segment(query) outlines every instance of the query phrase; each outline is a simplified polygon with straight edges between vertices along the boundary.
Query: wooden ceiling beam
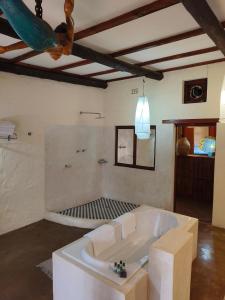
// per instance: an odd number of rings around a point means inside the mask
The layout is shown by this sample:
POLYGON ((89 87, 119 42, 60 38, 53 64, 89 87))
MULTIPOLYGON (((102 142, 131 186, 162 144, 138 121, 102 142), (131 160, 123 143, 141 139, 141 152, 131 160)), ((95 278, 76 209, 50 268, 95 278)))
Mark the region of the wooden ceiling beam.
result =
POLYGON ((112 68, 115 68, 117 71, 128 72, 135 75, 142 76, 156 80, 160 80, 163 79, 163 74, 159 72, 154 71, 130 64, 114 58, 109 55, 105 54, 103 54, 94 50, 78 44, 74 44, 72 51, 72 54, 76 56, 96 62, 100 64, 105 65, 112 68))
POLYGON ((118 57, 126 55, 156 47, 162 46, 167 44, 176 42, 190 38, 204 34, 203 30, 201 29, 196 29, 190 31, 174 35, 164 38, 141 44, 128 48, 117 51, 112 53, 111 55, 114 57, 118 57))
POLYGON ((177 4, 181 2, 178 0, 158 0, 145 5, 140 7, 129 12, 116 17, 96 25, 75 33, 74 37, 76 41, 107 30, 111 29, 115 27, 137 19, 153 13, 177 4))
MULTIPOLYGON (((139 67, 116 59, 110 56, 96 51, 81 45, 77 44, 74 43, 72 51, 72 55, 74 55, 82 58, 87 60, 87 59, 116 69, 120 71, 127 72, 137 75, 141 76, 145 76, 156 80, 160 80, 163 78, 163 74, 159 72, 157 72, 139 67)), ((8 27, 11 27, 9 23, 7 22, 8 23, 4 23, 4 24, 6 31, 8 27)), ((13 34, 15 37, 15 32, 13 34)))
MULTIPOLYGON (((134 53, 140 51, 156 47, 165 45, 171 43, 176 42, 190 38, 201 35, 205 33, 200 27, 199 29, 197 29, 179 34, 174 35, 166 38, 164 38, 146 43, 142 44, 115 52, 108 54, 114 57, 118 57, 134 53)), ((65 70, 70 68, 74 68, 81 65, 76 65, 76 63, 72 63, 72 64, 65 65, 55 69, 56 70, 65 70)), ((92 63, 91 61, 85 60, 83 62, 82 60, 82 65, 86 65, 92 63)), ((225 28, 225 21, 224 21, 220 24, 225 28)))
POLYGON ((99 88, 103 88, 103 89, 107 88, 107 82, 105 81, 91 78, 87 78, 82 76, 73 74, 73 75, 60 72, 54 72, 46 70, 43 67, 42 69, 32 66, 33 67, 26 65, 18 64, 14 64, 10 63, 6 60, 0 59, 0 71, 11 73, 19 75, 24 75, 43 79, 47 79, 57 81, 64 82, 72 84, 77 84, 81 85, 94 87, 99 88))
POLYGON ((68 69, 74 68, 86 65, 93 63, 92 61, 88 60, 82 60, 77 62, 76 62, 61 66, 55 68, 52 70, 58 71, 62 71, 68 69))
POLYGON ((175 60, 183 58, 195 56, 204 54, 212 52, 218 51, 218 48, 216 47, 208 47, 210 48, 206 48, 192 51, 178 54, 173 55, 165 57, 164 57, 157 59, 147 61, 140 63, 136 64, 139 66, 143 66, 150 65, 158 63, 160 63, 168 61, 175 60))
MULTIPOLYGON (((216 47, 208 47, 210 48, 206 48, 198 50, 187 52, 169 56, 156 59, 142 62, 141 63, 137 63, 134 65, 141 66, 145 66, 168 61, 175 60, 188 57, 199 55, 216 51, 219 49, 216 47)), ((99 72, 91 73, 84 76, 88 77, 94 77, 102 75, 104 75, 117 72, 117 70, 115 69, 109 69, 111 70, 107 70, 99 72)))
MULTIPOLYGON (((128 12, 111 19, 100 23, 91 27, 88 28, 75 33, 74 38, 75 42, 76 41, 87 37, 104 31, 126 23, 145 16, 177 4, 181 1, 179 0, 157 0, 155 1, 128 12)), ((35 56, 40 54, 40 52, 33 52, 31 57, 35 56)), ((17 56, 17 62, 21 61, 19 56, 18 58, 17 56)))
MULTIPOLYGON (((222 59, 218 59, 206 61, 193 64, 184 65, 176 67, 164 69, 158 70, 164 73, 174 71, 186 69, 201 66, 208 65, 212 64, 225 62, 225 58, 220 58, 222 59)), ((107 81, 107 82, 122 81, 120 80, 131 79, 139 76, 125 76, 127 77, 116 78, 108 80, 107 81)))
POLYGON ((218 59, 206 61, 192 64, 185 65, 171 68, 163 69, 161 70, 163 73, 168 72, 179 70, 191 68, 205 65, 213 64, 218 63, 225 62, 225 58, 220 58, 222 59, 218 59))
POLYGON ((133 75, 135 76, 128 76, 117 78, 111 79, 106 81, 108 82, 111 83, 109 82, 121 81, 129 79, 141 77, 139 76, 133 75))
POLYGON ((10 62, 14 63, 18 63, 25 60, 33 57, 39 54, 40 54, 40 52, 33 50, 30 51, 21 55, 17 56, 14 58, 10 59, 10 62))
POLYGON ((181 1, 186 9, 192 16, 201 27, 204 31, 212 40, 218 48, 224 55, 225 57, 225 32, 223 27, 210 7, 206 0, 181 0, 181 1))

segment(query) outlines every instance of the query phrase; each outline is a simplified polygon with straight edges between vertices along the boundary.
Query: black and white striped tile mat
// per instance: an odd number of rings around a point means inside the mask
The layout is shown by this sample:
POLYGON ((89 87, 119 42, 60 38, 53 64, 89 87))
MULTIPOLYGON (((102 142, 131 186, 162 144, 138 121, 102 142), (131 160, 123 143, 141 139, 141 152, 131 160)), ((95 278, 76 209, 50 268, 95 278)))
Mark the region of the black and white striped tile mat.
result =
POLYGON ((138 207, 138 205, 126 202, 123 202, 102 197, 92 202, 76 207, 69 208, 59 212, 58 213, 63 215, 77 218, 98 219, 114 219, 125 213, 130 211, 138 207))

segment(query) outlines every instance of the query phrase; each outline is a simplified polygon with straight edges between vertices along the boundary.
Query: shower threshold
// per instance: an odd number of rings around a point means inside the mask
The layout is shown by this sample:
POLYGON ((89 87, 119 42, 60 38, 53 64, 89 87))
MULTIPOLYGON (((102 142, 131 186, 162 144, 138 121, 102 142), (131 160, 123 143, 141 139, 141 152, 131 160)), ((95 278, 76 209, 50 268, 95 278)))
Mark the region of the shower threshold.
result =
POLYGON ((58 212, 48 212, 45 218, 50 221, 56 222, 61 224, 78 227, 85 228, 95 228, 105 223, 107 223, 116 218, 122 215, 127 212, 131 211, 140 206, 132 203, 115 200, 108 198, 102 197, 94 201, 75 207, 68 208, 58 212))

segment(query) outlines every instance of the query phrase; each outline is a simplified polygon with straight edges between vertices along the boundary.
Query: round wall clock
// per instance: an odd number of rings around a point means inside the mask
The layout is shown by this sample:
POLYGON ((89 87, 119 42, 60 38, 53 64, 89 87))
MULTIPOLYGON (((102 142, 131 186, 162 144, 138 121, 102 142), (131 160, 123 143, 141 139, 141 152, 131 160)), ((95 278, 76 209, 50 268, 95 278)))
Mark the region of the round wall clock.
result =
POLYGON ((195 85, 191 87, 190 92, 190 97, 194 100, 196 100, 202 97, 203 93, 204 93, 203 88, 201 85, 195 85))
POLYGON ((199 79, 195 80, 187 81, 184 82, 184 102, 185 104, 192 103, 206 102, 207 100, 207 78, 203 78, 205 79, 199 79))

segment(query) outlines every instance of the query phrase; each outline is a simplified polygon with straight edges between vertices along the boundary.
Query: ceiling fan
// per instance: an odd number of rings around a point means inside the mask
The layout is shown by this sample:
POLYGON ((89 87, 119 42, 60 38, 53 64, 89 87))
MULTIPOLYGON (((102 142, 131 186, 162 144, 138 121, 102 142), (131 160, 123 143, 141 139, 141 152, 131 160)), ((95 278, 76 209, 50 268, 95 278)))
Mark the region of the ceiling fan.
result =
POLYGON ((21 39, 21 41, 7 46, 0 46, 0 54, 15 50, 21 49, 29 47, 37 51, 44 52, 48 52, 53 59, 55 60, 59 59, 62 55, 70 55, 72 50, 74 37, 74 21, 72 15, 74 8, 74 0, 65 0, 64 7, 66 22, 59 25, 53 30, 49 24, 42 19, 42 0, 35 0, 36 4, 35 8, 36 16, 32 13, 22 0, 0 0, 0 9, 14 30, 21 39))

